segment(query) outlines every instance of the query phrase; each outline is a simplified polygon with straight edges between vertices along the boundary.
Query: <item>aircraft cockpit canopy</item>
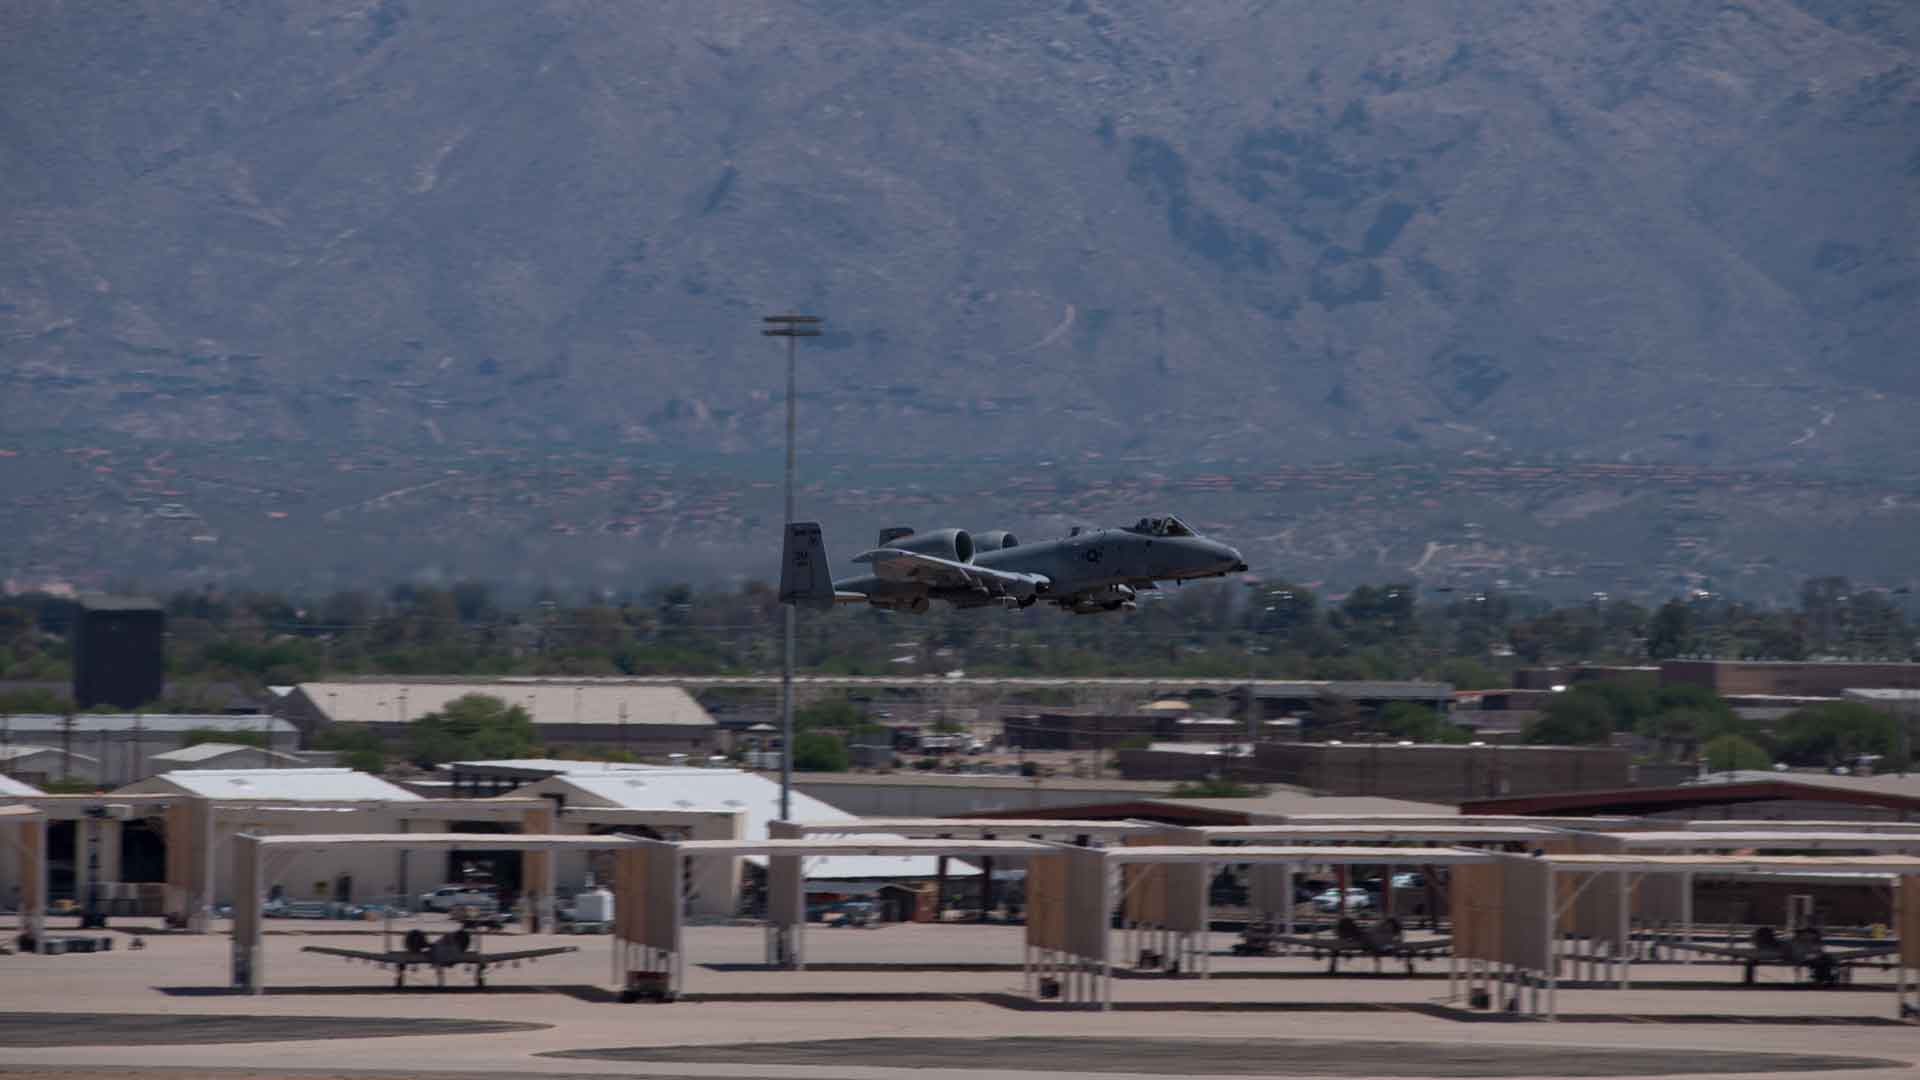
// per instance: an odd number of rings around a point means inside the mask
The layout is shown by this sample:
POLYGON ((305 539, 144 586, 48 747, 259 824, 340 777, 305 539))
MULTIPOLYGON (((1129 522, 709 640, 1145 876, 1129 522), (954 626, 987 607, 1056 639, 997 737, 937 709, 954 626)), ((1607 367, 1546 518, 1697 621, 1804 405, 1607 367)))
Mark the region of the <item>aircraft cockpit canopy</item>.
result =
POLYGON ((1154 537, 1195 537, 1197 533, 1174 516, 1142 518, 1131 531, 1154 537))

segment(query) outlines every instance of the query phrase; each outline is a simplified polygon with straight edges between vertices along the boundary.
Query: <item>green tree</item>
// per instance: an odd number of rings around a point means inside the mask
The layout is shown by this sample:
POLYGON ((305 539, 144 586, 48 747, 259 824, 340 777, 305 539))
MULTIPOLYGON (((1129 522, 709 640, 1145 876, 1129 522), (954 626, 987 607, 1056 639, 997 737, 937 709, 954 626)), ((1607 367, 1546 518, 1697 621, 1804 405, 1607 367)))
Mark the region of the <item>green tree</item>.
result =
POLYGON ((839 736, 822 732, 808 732, 797 735, 794 745, 793 767, 796 771, 843 772, 850 768, 850 757, 844 742, 839 736))
POLYGON ((429 768, 446 761, 526 757, 536 749, 537 740, 531 719, 524 708, 490 695, 470 694, 454 700, 441 710, 425 714, 409 725, 410 758, 420 767, 429 768))
POLYGON ((849 731, 867 721, 867 712, 851 702, 840 700, 816 702, 794 710, 794 727, 797 732, 816 731, 849 731))
POLYGON ((1613 713, 1605 701, 1596 695, 1567 692, 1554 697, 1536 720, 1524 732, 1524 742, 1540 745, 1593 745, 1607 742, 1615 729, 1613 713))
POLYGON ((1867 705, 1849 701, 1834 701, 1803 707, 1782 718, 1777 727, 1776 744, 1781 758, 1790 764, 1806 766, 1831 766, 1844 764, 1861 755, 1882 755, 1882 768, 1897 765, 1891 759, 1897 740, 1897 725, 1894 719, 1867 705))
POLYGON ((1507 685, 1507 679, 1485 664, 1473 659, 1461 657, 1445 660, 1434 669, 1434 677, 1460 690, 1479 690, 1500 688, 1507 685))
POLYGON ((1646 647, 1647 655, 1654 660, 1670 659, 1692 650, 1694 646, 1694 616, 1688 606, 1677 600, 1669 600, 1656 611, 1649 626, 1646 647))
POLYGON ((1748 770, 1760 770, 1769 768, 1773 762, 1766 750, 1748 738, 1735 734, 1722 734, 1706 741, 1702 747, 1701 757, 1709 769, 1715 771, 1748 770))
POLYGON ((386 742, 372 730, 363 727, 342 725, 321 732, 314 741, 314 748, 338 752, 342 765, 357 770, 377 774, 384 771, 387 763, 388 751, 386 742))
POLYGON ((1385 733, 1397 739, 1405 739, 1425 743, 1463 743, 1469 740, 1467 732, 1445 719, 1431 708, 1414 702, 1396 701, 1388 704, 1381 710, 1379 724, 1385 733))

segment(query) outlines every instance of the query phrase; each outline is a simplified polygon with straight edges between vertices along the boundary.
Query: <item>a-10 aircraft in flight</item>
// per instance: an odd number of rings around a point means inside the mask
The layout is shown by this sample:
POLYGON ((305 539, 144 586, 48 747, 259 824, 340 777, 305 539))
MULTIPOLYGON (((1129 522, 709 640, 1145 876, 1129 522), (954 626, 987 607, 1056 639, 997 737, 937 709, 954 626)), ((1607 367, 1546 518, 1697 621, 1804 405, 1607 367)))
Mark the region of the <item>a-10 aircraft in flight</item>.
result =
POLYGON ((825 609, 837 603, 860 603, 923 614, 935 599, 963 608, 991 606, 1024 607, 1045 601, 1077 614, 1135 609, 1138 592, 1157 588, 1157 582, 1219 577, 1249 569, 1237 549, 1202 536, 1173 516, 1145 518, 1130 528, 1078 529, 1065 538, 1024 545, 1002 529, 976 535, 956 528, 920 533, 908 528, 883 529, 877 546, 853 557, 852 562, 871 564, 872 573, 833 581, 820 525, 809 521, 787 524, 779 595, 782 602, 825 609))

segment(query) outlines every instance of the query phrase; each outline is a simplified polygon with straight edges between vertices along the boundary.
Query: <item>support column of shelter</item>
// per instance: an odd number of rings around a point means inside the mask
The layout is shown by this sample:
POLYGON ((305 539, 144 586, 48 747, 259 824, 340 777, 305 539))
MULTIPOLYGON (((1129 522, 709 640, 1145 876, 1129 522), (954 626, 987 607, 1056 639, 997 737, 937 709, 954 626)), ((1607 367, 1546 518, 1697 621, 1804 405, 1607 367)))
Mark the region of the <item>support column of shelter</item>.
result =
POLYGON ((1274 944, 1276 937, 1290 937, 1294 934, 1293 921, 1294 865, 1290 864, 1257 863, 1248 866, 1248 921, 1243 940, 1247 949, 1254 953, 1291 952, 1291 946, 1274 944))
MULTIPOLYGON (((529 931, 538 933, 551 929, 554 917, 554 899, 558 881, 556 852, 527 851, 523 856, 523 886, 529 931)), ((552 834, 556 832, 556 808, 550 804, 529 809, 524 814, 521 831, 527 834, 552 834)), ((400 858, 406 858, 403 850, 400 858)))
POLYGON ((45 935, 45 920, 48 897, 47 829, 45 813, 30 807, 0 807, 0 845, 10 849, 17 869, 16 890, 20 934, 27 948, 38 952, 45 935))
POLYGON ((684 946, 683 941, 684 871, 682 854, 674 844, 657 841, 643 841, 640 845, 622 848, 615 854, 614 875, 620 900, 615 911, 614 981, 628 997, 644 992, 670 999, 682 991, 684 980, 684 946))
POLYGON ((92 885, 89 863, 92 847, 90 843, 93 821, 92 815, 83 815, 72 821, 72 899, 78 910, 88 911, 92 885))
MULTIPOLYGON (((688 915, 725 918, 735 915, 739 908, 741 862, 740 858, 712 855, 701 857, 688 867, 690 898, 688 915)), ((746 817, 742 810, 726 816, 708 815, 692 823, 687 830, 687 840, 741 840, 746 838, 746 817)))
POLYGON ((238 834, 233 839, 234 918, 231 941, 231 988, 250 994, 260 994, 264 983, 264 962, 262 914, 263 899, 267 887, 259 838, 251 834, 238 834))
POLYGON ((209 930, 213 868, 213 816, 209 800, 185 797, 169 803, 165 811, 166 837, 166 914, 171 921, 193 933, 205 933, 209 930))
POLYGON ((1896 966, 1897 990, 1896 1018, 1910 1022, 1920 1015, 1920 991, 1916 991, 1916 983, 1920 976, 1920 875, 1902 875, 1896 892, 1894 925, 1900 945, 1896 966))
MULTIPOLYGON (((779 968, 800 969, 804 967, 803 939, 806 910, 803 859, 797 855, 772 855, 767 858, 767 964, 779 968)), ((769 839, 797 839, 804 837, 804 829, 792 822, 776 821, 769 823, 769 839)))
POLYGON ((1113 899, 1109 868, 1100 850, 1064 846, 1057 854, 1039 855, 1029 859, 1025 965, 1026 984, 1036 1000, 1056 1000, 1064 1004, 1105 1007, 1111 1006, 1110 914, 1113 899))
MULTIPOLYGON (((1203 863, 1125 864, 1120 873, 1123 925, 1130 940, 1126 959, 1139 969, 1157 969, 1168 975, 1203 973, 1206 967, 1207 953, 1209 865, 1203 863)), ((1205 834, 1197 830, 1172 828, 1166 831, 1125 837, 1122 846, 1205 845, 1205 834)), ((1223 848, 1223 861, 1230 861, 1229 849, 1223 848)))
POLYGON ((121 819, 110 817, 103 817, 95 822, 95 836, 94 840, 101 885, 102 913, 115 914, 112 891, 121 883, 123 873, 122 859, 124 824, 121 819))

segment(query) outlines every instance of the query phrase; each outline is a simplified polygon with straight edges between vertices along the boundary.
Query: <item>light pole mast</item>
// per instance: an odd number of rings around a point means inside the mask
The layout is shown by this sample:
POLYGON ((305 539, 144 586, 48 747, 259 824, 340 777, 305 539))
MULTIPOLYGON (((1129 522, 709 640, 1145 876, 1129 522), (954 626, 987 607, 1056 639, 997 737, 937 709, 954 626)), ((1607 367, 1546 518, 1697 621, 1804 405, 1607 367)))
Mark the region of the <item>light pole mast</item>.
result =
MULTIPOLYGON (((762 330, 763 336, 787 338, 785 493, 782 535, 794 519, 794 479, 795 467, 797 346, 799 338, 820 336, 820 317, 798 314, 785 314, 766 317, 762 321, 770 325, 762 330)), ((797 604, 785 604, 784 609, 784 630, 781 702, 781 732, 782 740, 780 802, 780 819, 791 820, 791 782, 794 744, 792 683, 794 668, 797 604)))

